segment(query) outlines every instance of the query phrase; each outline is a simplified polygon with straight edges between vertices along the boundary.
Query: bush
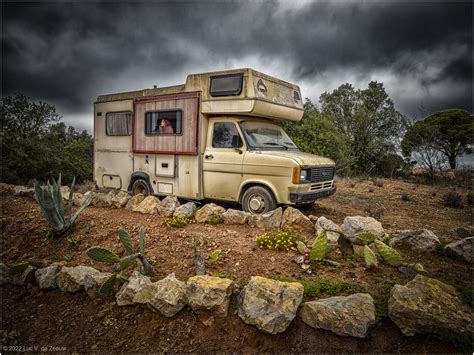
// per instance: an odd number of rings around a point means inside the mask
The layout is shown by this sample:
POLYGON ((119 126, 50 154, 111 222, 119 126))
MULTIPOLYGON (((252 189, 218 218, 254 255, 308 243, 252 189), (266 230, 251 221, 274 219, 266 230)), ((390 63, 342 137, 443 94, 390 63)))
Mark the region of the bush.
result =
POLYGON ((176 217, 171 217, 164 220, 162 224, 167 227, 182 228, 189 224, 190 224, 194 223, 194 219, 192 218, 181 216, 174 216, 176 217))
POLYGON ((282 251, 287 251, 292 247, 296 247, 297 241, 304 241, 304 237, 298 233, 292 230, 290 231, 268 232, 261 235, 256 238, 256 243, 259 248, 263 248, 274 249, 282 251))
POLYGON ((462 207, 462 197, 458 192, 454 191, 451 191, 447 192, 443 195, 442 200, 443 205, 448 206, 446 207, 458 208, 462 207))

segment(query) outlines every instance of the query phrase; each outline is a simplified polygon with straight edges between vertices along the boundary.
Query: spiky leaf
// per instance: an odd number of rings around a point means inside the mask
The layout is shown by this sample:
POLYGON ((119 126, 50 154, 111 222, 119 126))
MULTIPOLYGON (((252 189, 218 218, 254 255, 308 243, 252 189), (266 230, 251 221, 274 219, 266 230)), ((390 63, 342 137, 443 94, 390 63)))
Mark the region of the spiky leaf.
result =
POLYGON ((143 227, 141 227, 139 233, 139 250, 140 252, 144 257, 145 253, 145 233, 143 227))
POLYGON ((29 262, 22 262, 24 263, 19 263, 14 265, 10 268, 9 273, 11 275, 16 275, 21 274, 27 269, 30 264, 29 262))
POLYGON ((217 262, 222 251, 221 249, 217 249, 211 253, 208 259, 208 265, 211 265, 217 262))
POLYGON ((296 242, 297 249, 300 254, 304 254, 305 252, 306 246, 303 242, 299 241, 296 242))
POLYGON ((384 243, 378 240, 375 240, 374 242, 378 252, 380 255, 383 261, 388 264, 393 266, 397 266, 401 265, 403 260, 402 259, 401 255, 394 249, 388 246, 384 243))
MULTIPOLYGON (((58 213, 57 207, 51 191, 48 187, 41 187, 37 181, 35 181, 34 184, 36 201, 42 210, 44 214, 48 221, 49 226, 56 232, 60 232, 65 229, 65 225, 64 216, 58 213)), ((50 187, 49 181, 48 186, 50 187)))
POLYGON ((102 262, 115 263, 119 263, 121 260, 118 255, 107 249, 99 247, 92 247, 87 250, 86 253, 90 258, 96 261, 102 262))
POLYGON ((103 295, 107 294, 113 287, 115 283, 117 276, 115 272, 114 274, 102 284, 99 290, 99 293, 103 295))
POLYGON ((326 232, 322 233, 316 237, 313 243, 312 248, 310 255, 310 261, 314 262, 315 261, 319 261, 324 259, 327 253, 327 244, 328 244, 326 232))
POLYGON ((368 268, 373 267, 378 265, 378 263, 377 258, 375 254, 369 247, 370 246, 365 245, 364 248, 364 258, 366 265, 368 268))
POLYGON ((70 222, 71 226, 75 221, 81 212, 91 203, 93 196, 92 194, 88 194, 88 196, 84 199, 82 203, 71 218, 70 222))
POLYGON ((371 232, 363 232, 358 234, 352 239, 352 243, 358 245, 368 245, 372 243, 373 243, 376 238, 375 234, 374 234, 371 232))
POLYGON ((133 252, 133 243, 130 234, 124 229, 120 229, 119 232, 119 237, 125 250, 130 254, 134 253, 133 252))
POLYGON ((75 185, 75 177, 74 177, 70 188, 68 200, 67 212, 68 218, 67 216, 68 221, 72 224, 73 223, 72 219, 72 215, 73 197, 73 193, 75 185))

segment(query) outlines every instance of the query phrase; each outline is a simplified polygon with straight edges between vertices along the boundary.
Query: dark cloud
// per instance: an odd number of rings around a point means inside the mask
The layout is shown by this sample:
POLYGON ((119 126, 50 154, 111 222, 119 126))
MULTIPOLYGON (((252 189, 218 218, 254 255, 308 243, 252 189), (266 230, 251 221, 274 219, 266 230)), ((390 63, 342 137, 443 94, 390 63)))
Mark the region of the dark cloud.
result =
POLYGON ((2 83, 3 93, 22 92, 34 98, 46 100, 70 114, 85 115, 91 111, 92 103, 98 94, 149 87, 154 84, 175 84, 184 82, 186 73, 233 67, 252 66, 270 74, 302 85, 306 95, 316 101, 322 91, 331 90, 346 81, 355 80, 355 85, 365 86, 371 80, 383 81, 401 112, 407 113, 422 102, 429 110, 458 107, 472 111, 472 3, 412 2, 317 2, 311 3, 269 2, 85 3, 8 3, 2 2, 2 83))

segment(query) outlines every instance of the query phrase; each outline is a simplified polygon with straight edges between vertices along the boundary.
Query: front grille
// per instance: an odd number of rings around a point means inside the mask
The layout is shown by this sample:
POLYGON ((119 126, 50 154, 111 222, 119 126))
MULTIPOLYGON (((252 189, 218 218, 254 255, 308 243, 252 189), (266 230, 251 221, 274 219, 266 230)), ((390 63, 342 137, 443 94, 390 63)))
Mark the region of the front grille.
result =
POLYGON ((320 182, 324 181, 333 180, 335 172, 335 168, 333 167, 318 167, 316 168, 312 168, 310 169, 311 173, 311 182, 320 182))
POLYGON ((331 188, 333 186, 333 182, 331 181, 327 182, 324 182, 313 184, 310 186, 310 190, 313 191, 321 189, 331 188))

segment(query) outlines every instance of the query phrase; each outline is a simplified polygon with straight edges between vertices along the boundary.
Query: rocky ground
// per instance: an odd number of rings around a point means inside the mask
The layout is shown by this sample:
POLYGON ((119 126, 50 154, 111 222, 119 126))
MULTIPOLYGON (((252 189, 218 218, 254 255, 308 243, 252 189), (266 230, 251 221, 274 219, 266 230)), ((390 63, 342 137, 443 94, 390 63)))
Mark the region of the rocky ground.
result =
MULTIPOLYGON (((164 217, 108 208, 88 207, 80 216, 76 227, 68 236, 57 240, 46 237, 47 224, 34 200, 29 197, 2 194, 1 237, 1 260, 8 265, 32 258, 59 261, 68 266, 89 265, 103 271, 110 271, 109 266, 89 260, 84 251, 97 244, 123 255, 118 237, 118 228, 124 228, 130 231, 134 240, 138 244, 138 230, 145 226, 147 255, 159 274, 154 279, 161 279, 174 272, 179 280, 186 280, 195 274, 193 262, 193 243, 206 259, 217 247, 223 251, 219 260, 207 270, 207 274, 231 279, 243 288, 254 275, 273 279, 300 281, 316 286, 312 292, 305 292, 304 301, 362 292, 370 294, 375 301, 377 324, 370 329, 367 339, 337 336, 332 332, 310 328, 297 317, 286 331, 277 335, 264 334, 252 326, 244 324, 237 315, 236 297, 231 298, 229 317, 223 318, 197 314, 187 307, 171 319, 143 307, 117 307, 112 296, 92 300, 83 292, 68 294, 57 291, 43 291, 33 284, 22 286, 5 285, 1 287, 2 303, 2 346, 52 346, 68 351, 108 350, 145 352, 154 351, 245 351, 272 352, 276 351, 361 352, 449 352, 457 350, 455 341, 445 334, 434 336, 420 335, 412 337, 403 336, 398 327, 388 318, 387 307, 390 290, 396 284, 406 284, 417 274, 407 267, 380 266, 374 270, 366 270, 361 247, 356 247, 356 255, 345 259, 335 251, 330 258, 341 265, 336 266, 320 263, 311 266, 309 274, 293 261, 297 255, 296 251, 283 252, 258 248, 254 239, 264 232, 252 225, 191 224, 183 228, 163 227, 164 217)), ((460 227, 472 228, 472 207, 450 208, 441 205, 443 189, 397 181, 385 181, 384 187, 377 187, 372 182, 339 182, 337 194, 322 201, 306 214, 317 217, 324 216, 341 225, 346 216, 369 215, 379 220, 388 234, 394 235, 404 229, 430 229, 443 243, 461 239, 455 231, 460 227)), ((428 251, 412 250, 402 244, 397 247, 407 265, 421 263, 425 270, 424 274, 457 288, 466 301, 472 296, 472 265, 439 249, 428 251)), ((312 241, 314 235, 307 235, 308 241, 312 241)))

